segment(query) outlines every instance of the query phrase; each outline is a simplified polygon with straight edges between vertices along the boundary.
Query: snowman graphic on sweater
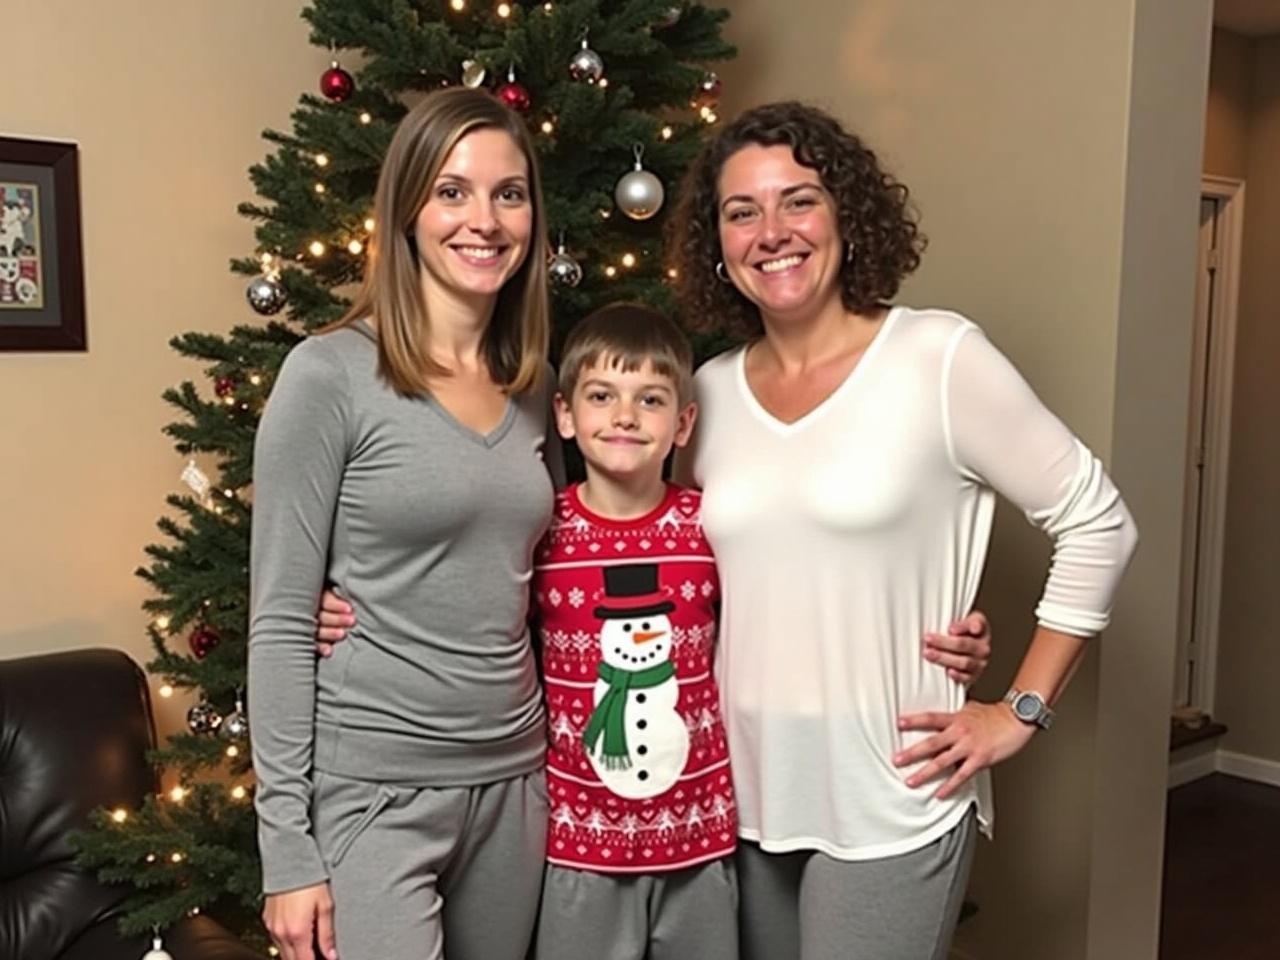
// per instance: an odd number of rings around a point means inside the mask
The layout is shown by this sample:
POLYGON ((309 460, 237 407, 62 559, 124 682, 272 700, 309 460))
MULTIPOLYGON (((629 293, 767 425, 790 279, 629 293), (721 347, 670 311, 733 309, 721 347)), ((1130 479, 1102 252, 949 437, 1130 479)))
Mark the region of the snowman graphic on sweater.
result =
POLYGON ((605 593, 593 614, 602 621, 599 634, 601 658, 593 691, 594 708, 584 731, 583 742, 592 767, 610 792, 627 799, 643 799, 660 795, 674 785, 685 768, 690 746, 688 730, 677 710, 679 688, 672 659, 672 627, 668 614, 676 608, 668 592, 659 591, 657 564, 643 563, 604 567, 605 593))

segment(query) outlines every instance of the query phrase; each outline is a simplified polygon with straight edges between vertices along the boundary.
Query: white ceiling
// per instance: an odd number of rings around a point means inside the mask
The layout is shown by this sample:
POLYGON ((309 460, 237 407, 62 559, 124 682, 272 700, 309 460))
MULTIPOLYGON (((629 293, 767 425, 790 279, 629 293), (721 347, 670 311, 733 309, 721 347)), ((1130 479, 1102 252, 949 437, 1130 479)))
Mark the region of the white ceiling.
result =
POLYGON ((1214 21, 1215 25, 1243 35, 1258 36, 1280 33, 1280 0, 1215 0, 1214 11, 1214 21))

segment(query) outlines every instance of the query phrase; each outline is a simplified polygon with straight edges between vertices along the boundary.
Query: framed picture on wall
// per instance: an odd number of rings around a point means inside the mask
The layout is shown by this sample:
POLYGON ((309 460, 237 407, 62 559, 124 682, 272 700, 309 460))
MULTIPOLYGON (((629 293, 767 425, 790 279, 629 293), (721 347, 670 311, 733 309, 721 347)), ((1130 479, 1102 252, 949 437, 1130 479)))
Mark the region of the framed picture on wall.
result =
POLYGON ((86 342, 77 145, 73 143, 0 137, 0 351, 86 350, 86 342))

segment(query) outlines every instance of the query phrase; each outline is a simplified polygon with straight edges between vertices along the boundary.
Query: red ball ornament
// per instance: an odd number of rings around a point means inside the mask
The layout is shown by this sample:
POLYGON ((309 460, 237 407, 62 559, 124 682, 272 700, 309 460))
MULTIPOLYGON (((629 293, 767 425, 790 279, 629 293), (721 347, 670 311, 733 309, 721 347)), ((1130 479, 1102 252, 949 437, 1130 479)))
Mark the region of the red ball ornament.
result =
POLYGON ((217 632, 207 625, 202 625, 195 628, 188 637, 189 646, 194 656, 198 659, 202 659, 210 653, 220 643, 220 638, 217 632))
POLYGON ((322 75, 320 79, 320 89, 323 95, 330 100, 338 103, 345 102, 354 91, 355 83, 352 76, 334 61, 329 68, 322 75))
POLYGON ((224 398, 234 394, 236 389, 236 382, 230 377, 221 377, 216 379, 214 386, 214 391, 218 397, 224 398))
POLYGON ((507 107, 519 113, 525 114, 530 110, 532 102, 530 92, 522 85, 513 81, 508 81, 497 88, 496 95, 507 107))

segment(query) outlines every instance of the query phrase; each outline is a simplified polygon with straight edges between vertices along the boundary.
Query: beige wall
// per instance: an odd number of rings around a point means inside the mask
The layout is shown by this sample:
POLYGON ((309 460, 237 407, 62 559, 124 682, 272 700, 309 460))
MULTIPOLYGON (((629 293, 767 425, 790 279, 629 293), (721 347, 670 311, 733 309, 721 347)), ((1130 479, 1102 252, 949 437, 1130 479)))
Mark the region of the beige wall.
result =
MULTIPOLYGON (((162 389, 201 371, 168 350, 167 339, 184 329, 221 330, 253 316, 243 299, 244 281, 226 271, 229 257, 253 252, 251 226, 235 214, 235 203, 254 197, 245 169, 267 153, 258 133, 266 126, 285 127, 300 91, 313 88, 328 58, 307 43, 307 28, 297 15, 302 3, 223 0, 217 3, 88 3, 81 0, 6 0, 6 77, 25 78, 4 95, 0 131, 9 135, 77 140, 80 152, 89 352, 81 354, 0 353, 0 422, 4 427, 0 477, 0 610, 0 657, 95 645, 118 646, 142 662, 150 657, 140 605, 146 587, 131 574, 144 560, 142 546, 158 537, 154 527, 166 494, 178 490, 182 462, 160 430, 173 416, 160 399, 162 389)), ((170 703, 162 718, 174 724, 181 705, 170 703)))
POLYGON ((1200 173, 1208 67, 1211 3, 1137 0, 1128 106, 1129 110, 1114 428, 1110 469, 1138 520, 1144 542, 1113 611, 1112 625, 1101 645, 1093 796, 1087 956, 1091 958, 1154 957, 1159 934, 1167 770, 1169 692, 1173 689, 1182 542, 1187 403, 1190 378, 1200 173))
POLYGON ((1213 29, 1210 78, 1207 103, 1203 170, 1207 173, 1243 179, 1246 174, 1250 105, 1256 42, 1248 38, 1222 29, 1213 29))
MULTIPOLYGON (((1163 334, 1170 317, 1191 316, 1195 223, 1209 35, 1209 0, 1167 5, 1155 0, 1090 0, 1076 4, 1036 4, 1007 0, 962 4, 940 0, 796 0, 784 19, 770 0, 732 0, 728 32, 743 54, 724 70, 727 115, 753 103, 793 96, 825 105, 870 141, 915 193, 932 243, 919 275, 902 294, 905 301, 956 307, 978 320, 1072 428, 1111 463, 1145 537, 1110 632, 1089 657, 1062 703, 1062 723, 996 774, 997 843, 982 845, 972 888, 981 912, 960 931, 959 949, 980 960, 1156 957, 1168 709, 1174 655, 1189 328, 1163 334)), ((994 615, 999 654, 981 694, 989 698, 1003 691, 1027 636, 1048 553, 1041 539, 1007 509, 1000 515, 981 603, 994 615)))
MULTIPOLYGON (((962 933, 965 948, 981 960, 1153 957, 1165 724, 1171 673, 1178 525, 1170 506, 1181 497, 1181 425, 1173 431, 1160 381, 1185 382, 1185 337, 1179 332, 1153 360, 1142 350, 1158 319, 1190 312, 1190 263, 1178 229, 1193 237, 1194 203, 1180 208, 1189 138, 1198 172, 1203 64, 1195 52, 1207 35, 1207 0, 1186 0, 1156 28, 1158 0, 1084 0, 1079 4, 930 0, 797 0, 782 18, 773 0, 730 0, 729 34, 744 53, 724 70, 727 114, 750 103, 792 95, 824 103, 874 143, 916 193, 933 246, 903 300, 962 309, 981 322, 1067 422, 1111 463, 1143 528, 1144 542, 1111 631, 1083 668, 1064 701, 1060 726, 998 772, 999 842, 983 846, 974 888, 982 910, 962 933), (1106 883, 1105 868, 1124 864, 1124 889, 1106 883)), ((295 3, 262 3, 89 5, 70 0, 10 0, 5 19, 25 39, 9 50, 12 71, 42 78, 41 94, 6 98, 2 122, 6 133, 79 139, 82 151, 90 353, 78 356, 0 355, 0 396, 9 454, 0 481, 6 561, 0 576, 0 656, 103 643, 147 657, 138 605, 145 590, 130 574, 183 464, 158 430, 171 416, 157 397, 164 387, 197 371, 172 356, 164 341, 177 330, 224 328, 246 316, 241 281, 225 272, 226 259, 251 247, 249 228, 234 215, 234 202, 252 196, 243 169, 264 154, 259 128, 284 125, 300 90, 312 87, 326 57, 307 45, 295 3)), ((984 693, 993 696, 1007 681, 1026 633, 1047 550, 1019 519, 1002 511, 982 601, 995 618, 1000 651, 984 693)), ((1275 323, 1240 353, 1275 357, 1275 323)), ((1260 415, 1253 442, 1276 453, 1260 415)), ((1239 380, 1236 409, 1258 402, 1239 380)), ((1268 584, 1251 584, 1251 597, 1265 598, 1268 584)))
POLYGON ((1225 749, 1280 764, 1280 642, 1280 612, 1273 601, 1280 569, 1280 431, 1276 427, 1280 406, 1280 270, 1280 62, 1280 35, 1255 41, 1243 177, 1246 181, 1243 256, 1238 317, 1218 665, 1217 716, 1231 728, 1222 745, 1225 749))

